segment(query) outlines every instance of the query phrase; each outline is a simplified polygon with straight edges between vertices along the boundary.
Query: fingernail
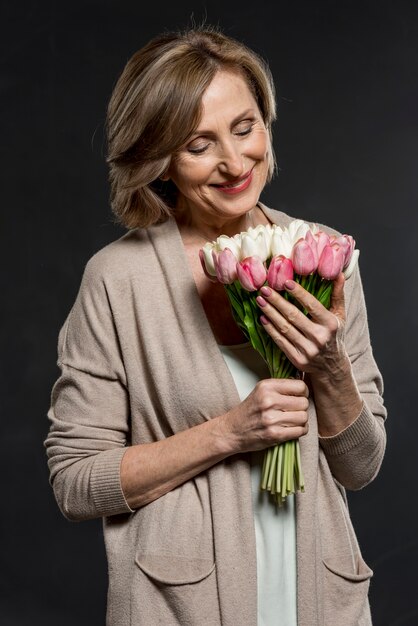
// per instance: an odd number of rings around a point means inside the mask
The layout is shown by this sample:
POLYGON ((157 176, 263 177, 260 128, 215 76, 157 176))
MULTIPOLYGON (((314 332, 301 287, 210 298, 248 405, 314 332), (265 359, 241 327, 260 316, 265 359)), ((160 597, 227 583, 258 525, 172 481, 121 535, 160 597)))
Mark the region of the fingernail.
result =
POLYGON ((262 287, 261 287, 260 291, 264 296, 269 297, 271 295, 272 291, 269 287, 264 286, 262 287))
POLYGON ((260 322, 265 325, 268 324, 268 320, 265 316, 261 315, 260 318, 260 322))
POLYGON ((265 307, 267 304, 266 300, 263 297, 259 296, 256 299, 257 302, 260 307, 265 307))
POLYGON ((292 290, 294 289, 296 285, 295 281, 291 280, 286 280, 286 283, 285 281, 284 285, 287 290, 292 290))

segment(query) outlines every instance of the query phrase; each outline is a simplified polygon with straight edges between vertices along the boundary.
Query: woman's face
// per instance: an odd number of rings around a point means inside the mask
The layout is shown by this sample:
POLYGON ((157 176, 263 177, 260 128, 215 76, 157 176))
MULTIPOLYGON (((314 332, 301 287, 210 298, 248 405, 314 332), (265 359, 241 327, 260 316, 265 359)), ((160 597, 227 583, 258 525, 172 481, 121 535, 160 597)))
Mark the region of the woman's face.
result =
POLYGON ((191 213, 190 217, 209 224, 236 219, 254 207, 266 182, 269 164, 269 136, 256 102, 244 79, 238 74, 226 71, 219 71, 205 92, 202 101, 202 116, 197 129, 188 142, 174 155, 167 174, 179 189, 179 206, 191 213))

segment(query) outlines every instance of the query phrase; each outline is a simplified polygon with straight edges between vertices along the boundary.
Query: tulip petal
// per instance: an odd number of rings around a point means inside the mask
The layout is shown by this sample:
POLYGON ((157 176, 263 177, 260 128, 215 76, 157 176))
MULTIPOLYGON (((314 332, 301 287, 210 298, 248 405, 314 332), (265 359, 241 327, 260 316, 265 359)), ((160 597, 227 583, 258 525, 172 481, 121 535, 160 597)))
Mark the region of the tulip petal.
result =
POLYGON ((294 276, 293 267, 291 260, 283 256, 276 256, 271 260, 267 274, 267 281, 270 286, 277 291, 281 291, 284 289, 284 285, 287 280, 291 280, 294 276))
POLYGON ((260 258, 255 256, 245 258, 236 265, 238 279, 243 287, 248 291, 254 291, 259 289, 266 282, 267 273, 264 264, 260 258))
POLYGON ((351 259, 348 266, 345 268, 343 272, 346 280, 351 276, 354 270, 359 258, 360 250, 356 249, 355 249, 352 254, 351 259))

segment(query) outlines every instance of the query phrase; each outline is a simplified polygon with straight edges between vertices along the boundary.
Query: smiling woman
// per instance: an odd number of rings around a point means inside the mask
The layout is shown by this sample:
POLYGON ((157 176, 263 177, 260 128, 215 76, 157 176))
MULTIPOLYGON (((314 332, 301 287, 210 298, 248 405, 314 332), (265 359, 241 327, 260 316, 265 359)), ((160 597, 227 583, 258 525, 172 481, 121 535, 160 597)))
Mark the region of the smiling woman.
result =
MULTIPOLYGON (((60 508, 69 519, 79 520, 102 516, 109 568, 108 626, 168 624, 244 626, 369 626, 368 586, 372 572, 363 561, 350 520, 344 489, 359 489, 372 480, 380 468, 385 444, 382 383, 370 346, 365 305, 358 270, 346 281, 337 276, 329 312, 299 285, 287 284, 296 301, 313 313, 301 323, 298 308, 274 290, 261 285, 260 318, 269 334, 302 373, 298 379, 270 380, 267 366, 247 343, 233 317, 224 288, 204 272, 198 256, 203 241, 269 224, 290 225, 291 217, 263 206, 258 198, 274 171, 271 130, 275 115, 274 87, 266 63, 246 46, 212 29, 160 35, 131 57, 116 84, 107 112, 112 209, 129 232, 96 254, 86 267, 78 297, 61 331, 58 348, 61 374, 53 389, 50 412, 51 428, 46 442, 52 484, 60 508), (307 492, 288 497, 282 509, 259 494, 260 457, 265 449, 299 437, 307 492)), ((257 261, 265 277, 265 258, 257 261)))
POLYGON ((242 75, 229 71, 218 71, 202 98, 202 109, 200 123, 191 140, 176 153, 167 171, 167 175, 174 183, 179 192, 176 210, 187 214, 187 218, 202 235, 206 233, 208 239, 213 239, 215 234, 232 227, 237 233, 246 222, 235 222, 255 207, 267 180, 271 150, 269 134, 255 100, 242 75), (237 102, 242 112, 237 116, 237 102))
MULTIPOLYGON (((178 35, 170 33, 154 39, 130 59, 116 86, 109 105, 108 125, 110 177, 112 185, 112 207, 121 222, 128 227, 149 226, 169 214, 176 203, 178 189, 165 175, 175 153, 189 144, 190 154, 203 152, 216 129, 211 124, 207 129, 201 118, 203 95, 219 70, 226 71, 230 77, 240 77, 251 96, 252 117, 259 117, 268 135, 268 180, 273 175, 274 159, 271 147, 271 125, 275 118, 274 86, 267 64, 255 53, 238 42, 215 31, 190 31, 184 34, 180 42, 178 35), (200 129, 204 132, 202 137, 195 133, 200 129)), ((244 124, 247 116, 243 102, 239 112, 235 109, 229 122, 244 123, 242 128, 236 128, 237 136, 247 131, 251 123, 244 124), (244 117, 236 116, 241 112, 244 117)), ((234 94, 241 104, 241 93, 234 94)))

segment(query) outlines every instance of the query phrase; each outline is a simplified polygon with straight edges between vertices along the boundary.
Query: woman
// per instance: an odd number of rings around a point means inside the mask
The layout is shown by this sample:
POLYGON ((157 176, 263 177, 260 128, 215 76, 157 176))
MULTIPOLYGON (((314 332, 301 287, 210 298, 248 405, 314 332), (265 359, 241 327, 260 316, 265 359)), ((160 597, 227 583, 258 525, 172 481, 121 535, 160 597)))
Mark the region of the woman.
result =
POLYGON ((310 318, 299 316, 296 308, 271 289, 262 288, 258 301, 266 329, 304 375, 304 380, 272 380, 234 322, 222 285, 211 283, 201 269, 198 252, 205 242, 223 234, 232 235, 259 224, 289 224, 291 217, 263 206, 258 199, 274 168, 270 129, 275 116, 274 93, 270 75, 262 60, 240 43, 210 29, 158 36, 129 60, 115 88, 108 112, 109 156, 113 210, 130 232, 95 255, 87 264, 78 297, 59 335, 59 362, 62 374, 53 388, 50 413, 51 429, 46 442, 53 488, 62 513, 74 521, 102 516, 109 568, 108 625, 173 625, 362 625, 371 623, 367 594, 371 571, 362 559, 348 513, 344 488, 359 489, 372 480, 380 468, 385 444, 381 378, 372 356, 359 272, 344 283, 342 275, 335 282, 331 311, 327 311, 299 285, 289 281, 287 288, 310 310, 310 318), (306 489, 280 510, 258 497, 259 452, 278 442, 300 438, 306 489))

